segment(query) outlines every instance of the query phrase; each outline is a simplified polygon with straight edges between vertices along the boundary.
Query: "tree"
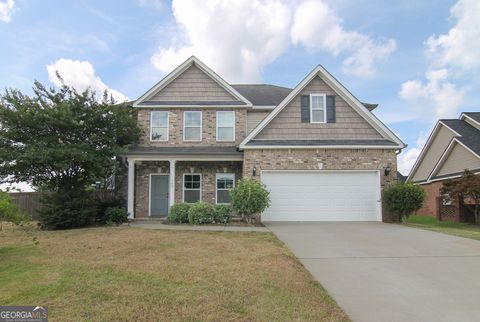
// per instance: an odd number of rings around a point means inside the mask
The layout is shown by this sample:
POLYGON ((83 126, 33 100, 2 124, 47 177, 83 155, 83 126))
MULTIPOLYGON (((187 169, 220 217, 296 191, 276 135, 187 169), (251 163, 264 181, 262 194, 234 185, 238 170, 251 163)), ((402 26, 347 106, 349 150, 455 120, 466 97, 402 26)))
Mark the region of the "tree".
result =
POLYGON ((447 181, 443 183, 441 190, 442 195, 448 195, 452 200, 453 203, 459 200, 463 201, 465 205, 474 213, 475 221, 476 224, 480 224, 480 175, 476 175, 472 172, 468 170, 465 170, 462 176, 459 178, 447 180, 447 181))
POLYGON ((424 201, 426 196, 425 192, 422 187, 418 185, 414 185, 410 183, 399 183, 397 182, 385 188, 383 192, 383 198, 386 204, 387 210, 397 213, 401 217, 402 222, 406 222, 409 216, 422 207, 424 201))
POLYGON ((245 219, 249 221, 255 216, 259 216, 270 204, 269 192, 264 184, 256 180, 249 178, 245 178, 240 180, 232 190, 230 190, 231 201, 233 209, 245 219))
POLYGON ((8 193, 0 190, 0 232, 3 228, 2 222, 4 221, 13 223, 17 225, 27 222, 30 220, 29 216, 18 210, 17 206, 12 202, 8 193))
MULTIPOLYGON (((67 193, 70 198, 77 192, 83 195, 80 191, 96 182, 106 180, 111 176, 118 162, 115 157, 124 153, 129 145, 137 141, 140 133, 133 110, 125 104, 114 104, 113 100, 108 100, 108 93, 105 92, 100 102, 94 92, 87 90, 81 93, 70 87, 64 85, 59 88, 48 88, 35 81, 32 97, 10 88, 0 99, 0 174, 0 179, 4 182, 15 182, 24 181, 48 191, 59 193, 67 193)), ((60 201, 66 198, 55 198, 60 201)))

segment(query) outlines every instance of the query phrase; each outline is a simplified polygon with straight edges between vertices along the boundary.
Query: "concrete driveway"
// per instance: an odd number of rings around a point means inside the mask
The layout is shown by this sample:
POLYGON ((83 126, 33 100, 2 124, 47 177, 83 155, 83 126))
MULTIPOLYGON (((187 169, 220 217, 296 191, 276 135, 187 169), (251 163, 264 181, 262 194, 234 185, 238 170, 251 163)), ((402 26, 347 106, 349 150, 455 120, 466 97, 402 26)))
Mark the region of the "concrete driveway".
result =
POLYGON ((373 222, 268 222, 264 224, 281 240, 282 240, 312 274, 328 291, 354 321, 480 321, 480 242, 473 240, 398 225, 373 222))

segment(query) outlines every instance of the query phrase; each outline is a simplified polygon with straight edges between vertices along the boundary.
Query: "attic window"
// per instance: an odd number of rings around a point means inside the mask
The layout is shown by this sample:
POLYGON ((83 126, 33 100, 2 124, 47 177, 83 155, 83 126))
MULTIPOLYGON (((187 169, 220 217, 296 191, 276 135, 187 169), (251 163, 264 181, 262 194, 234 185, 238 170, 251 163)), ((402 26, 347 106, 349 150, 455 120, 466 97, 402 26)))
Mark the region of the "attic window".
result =
POLYGON ((310 122, 313 123, 325 123, 326 121, 326 95, 324 94, 311 94, 310 97, 310 122))

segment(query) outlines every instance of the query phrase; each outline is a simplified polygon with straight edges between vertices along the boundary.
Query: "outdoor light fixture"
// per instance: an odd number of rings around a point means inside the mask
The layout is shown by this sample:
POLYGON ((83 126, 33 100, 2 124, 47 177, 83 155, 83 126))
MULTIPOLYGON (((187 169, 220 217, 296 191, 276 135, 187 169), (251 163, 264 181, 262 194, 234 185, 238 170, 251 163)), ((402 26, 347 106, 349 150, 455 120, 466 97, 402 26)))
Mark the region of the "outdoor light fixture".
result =
POLYGON ((389 176, 390 172, 391 172, 391 168, 390 165, 386 165, 388 166, 384 169, 384 172, 385 176, 389 176))
POLYGON ((256 159, 254 162, 254 166, 252 170, 252 176, 255 177, 256 175, 257 170, 256 167, 256 159))

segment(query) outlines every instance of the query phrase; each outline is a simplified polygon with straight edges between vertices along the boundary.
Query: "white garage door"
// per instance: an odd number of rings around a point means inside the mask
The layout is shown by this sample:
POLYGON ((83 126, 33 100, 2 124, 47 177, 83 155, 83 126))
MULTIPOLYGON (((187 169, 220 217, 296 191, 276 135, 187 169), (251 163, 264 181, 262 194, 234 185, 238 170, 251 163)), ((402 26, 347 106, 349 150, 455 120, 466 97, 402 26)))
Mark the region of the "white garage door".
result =
POLYGON ((271 205, 262 215, 262 221, 374 221, 381 220, 380 188, 379 175, 377 171, 280 171, 262 171, 261 178, 270 191, 271 205))

